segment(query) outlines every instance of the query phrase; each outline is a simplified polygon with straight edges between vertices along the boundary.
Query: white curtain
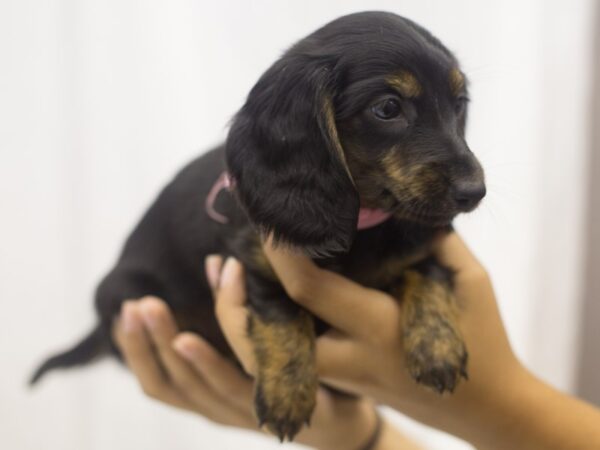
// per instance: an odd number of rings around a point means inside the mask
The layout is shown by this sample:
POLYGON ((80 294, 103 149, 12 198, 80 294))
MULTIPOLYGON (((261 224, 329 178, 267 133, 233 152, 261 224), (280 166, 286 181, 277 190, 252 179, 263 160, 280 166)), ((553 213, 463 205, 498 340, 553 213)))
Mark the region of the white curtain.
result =
MULTIPOLYGON (((224 138, 228 122, 261 72, 290 44, 340 14, 369 9, 382 9, 405 15, 424 25, 456 52, 471 80, 470 147, 480 156, 487 173, 489 194, 479 211, 459 221, 460 230, 492 273, 504 318, 517 353, 534 372, 565 390, 571 390, 576 361, 586 166, 589 130, 588 103, 593 1, 506 1, 454 0, 334 1, 306 0, 302 2, 256 1, 217 2, 140 0, 3 0, 0 4, 0 302, 3 321, 0 332, 0 447, 10 449, 104 450, 109 449, 280 449, 270 438, 219 428, 200 418, 170 409, 144 398, 132 377, 110 360, 84 370, 53 375, 30 393, 24 384, 33 366, 48 352, 71 343, 93 325, 92 294, 96 283, 114 261, 125 237, 162 185, 188 160, 224 138)), ((464 449, 466 444, 392 415, 409 433, 433 449, 464 449)))

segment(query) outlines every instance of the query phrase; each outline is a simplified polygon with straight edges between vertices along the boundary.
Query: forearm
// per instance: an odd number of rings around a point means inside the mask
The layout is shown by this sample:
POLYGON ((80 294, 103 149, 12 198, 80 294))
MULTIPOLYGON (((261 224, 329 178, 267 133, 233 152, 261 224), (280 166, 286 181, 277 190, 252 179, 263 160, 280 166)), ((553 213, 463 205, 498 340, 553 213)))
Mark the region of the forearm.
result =
POLYGON ((509 409, 515 417, 510 428, 506 430, 505 437, 498 442, 506 442, 502 447, 491 443, 484 448, 494 449, 501 448, 515 448, 519 447, 531 449, 556 450, 568 449, 570 450, 600 448, 600 412, 589 404, 560 392, 528 373, 520 388, 522 395, 521 399, 512 401, 509 409))
POLYGON ((600 448, 600 412, 584 402, 562 393, 546 384, 523 369, 516 380, 506 381, 513 384, 513 388, 499 391, 498 395, 488 398, 482 406, 479 414, 472 414, 470 424, 459 434, 481 450, 529 449, 534 450, 570 450, 600 448))
MULTIPOLYGON (((399 397, 388 402, 389 406, 408 414, 417 420, 465 440, 480 450, 512 450, 516 449, 541 450, 585 450, 600 447, 600 411, 584 402, 560 392, 544 383, 521 366, 513 366, 511 370, 500 371, 493 381, 479 384, 467 382, 451 396, 443 397, 423 391, 421 401, 408 403, 399 397)), ((386 443, 382 438, 382 447, 376 450, 387 450, 386 443)))

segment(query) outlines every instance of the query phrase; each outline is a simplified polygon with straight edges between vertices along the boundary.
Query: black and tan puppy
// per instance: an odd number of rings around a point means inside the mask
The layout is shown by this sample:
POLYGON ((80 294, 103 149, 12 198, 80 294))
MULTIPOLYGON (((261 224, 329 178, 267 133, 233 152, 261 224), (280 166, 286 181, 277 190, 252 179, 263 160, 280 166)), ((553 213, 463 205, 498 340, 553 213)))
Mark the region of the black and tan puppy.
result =
POLYGON ((206 254, 235 254, 246 266, 248 299, 251 315, 248 332, 254 343, 258 368, 255 395, 257 418, 282 439, 293 437, 312 414, 318 382, 314 358, 315 322, 287 296, 262 254, 260 237, 271 233, 277 242, 304 250, 322 266, 341 273, 365 285, 391 292, 402 302, 407 366, 414 379, 441 392, 452 391, 461 376, 466 377, 467 353, 457 324, 452 292, 452 274, 429 255, 432 238, 449 227, 456 214, 473 210, 485 194, 483 171, 464 140, 468 84, 454 56, 430 33, 409 20, 390 13, 366 12, 340 17, 297 43, 264 73, 235 117, 226 143, 187 165, 162 192, 131 235, 116 265, 97 288, 96 305, 100 320, 97 328, 76 347, 45 362, 34 376, 34 382, 49 369, 86 363, 99 355, 118 352, 110 338, 111 324, 124 300, 151 294, 163 299, 171 306, 181 327, 202 334, 222 352, 231 354, 217 324, 202 266, 206 254), (226 178, 232 181, 230 190, 219 189, 226 178))

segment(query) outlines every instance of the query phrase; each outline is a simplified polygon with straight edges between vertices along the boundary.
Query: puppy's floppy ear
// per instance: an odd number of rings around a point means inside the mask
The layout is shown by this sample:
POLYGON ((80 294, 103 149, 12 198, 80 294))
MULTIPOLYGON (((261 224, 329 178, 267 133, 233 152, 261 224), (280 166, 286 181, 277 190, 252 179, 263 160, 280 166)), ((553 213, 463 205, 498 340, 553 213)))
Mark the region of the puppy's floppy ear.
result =
POLYGON ((237 194, 251 221, 264 233, 272 232, 276 241, 298 247, 314 256, 325 256, 349 249, 355 235, 360 201, 345 161, 344 153, 338 137, 332 100, 335 93, 335 81, 326 61, 304 55, 287 55, 274 64, 261 78, 251 91, 246 103, 237 115, 230 130, 226 146, 227 167, 235 181, 237 194))

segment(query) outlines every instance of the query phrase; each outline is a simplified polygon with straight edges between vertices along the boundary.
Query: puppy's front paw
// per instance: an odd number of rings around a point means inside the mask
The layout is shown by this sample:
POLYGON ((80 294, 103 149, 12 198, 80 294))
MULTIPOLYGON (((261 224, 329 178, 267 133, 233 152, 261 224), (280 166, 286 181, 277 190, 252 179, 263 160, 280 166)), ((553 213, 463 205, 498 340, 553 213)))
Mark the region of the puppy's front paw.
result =
POLYGON ((455 299, 449 284, 427 278, 423 274, 413 271, 405 273, 405 282, 401 292, 403 304, 403 342, 408 370, 412 377, 418 382, 437 391, 441 394, 447 391, 453 392, 461 377, 467 378, 466 367, 468 356, 458 325, 458 311, 455 299))
POLYGON ((455 330, 447 323, 442 321, 432 326, 417 325, 405 331, 404 337, 407 367, 411 375, 417 382, 434 389, 441 394, 446 391, 453 392, 461 377, 467 379, 466 367, 468 356, 464 343, 455 330))
POLYGON ((295 320, 279 321, 265 321, 254 315, 250 319, 249 334, 255 345, 257 372, 255 391, 255 407, 260 426, 264 425, 283 442, 286 438, 291 441, 304 424, 308 424, 315 405, 318 386, 314 349, 314 329, 311 317, 302 311, 295 320))
POLYGON ((282 443, 286 438, 291 442, 303 425, 308 424, 315 406, 318 382, 316 373, 306 373, 291 377, 282 374, 271 377, 258 378, 255 393, 255 402, 256 412, 261 426, 266 425, 269 431, 277 436, 282 443))

